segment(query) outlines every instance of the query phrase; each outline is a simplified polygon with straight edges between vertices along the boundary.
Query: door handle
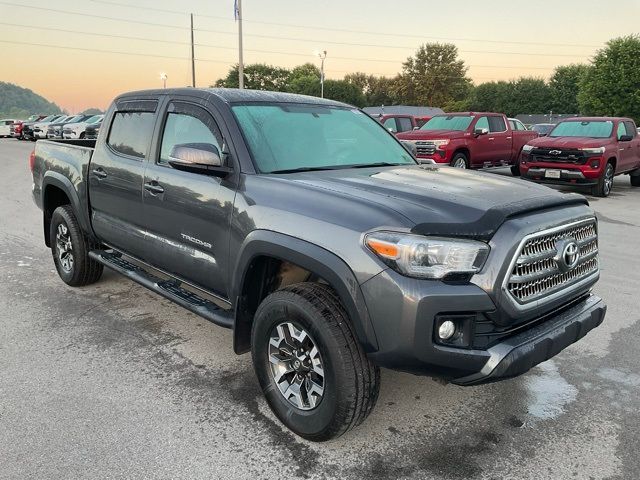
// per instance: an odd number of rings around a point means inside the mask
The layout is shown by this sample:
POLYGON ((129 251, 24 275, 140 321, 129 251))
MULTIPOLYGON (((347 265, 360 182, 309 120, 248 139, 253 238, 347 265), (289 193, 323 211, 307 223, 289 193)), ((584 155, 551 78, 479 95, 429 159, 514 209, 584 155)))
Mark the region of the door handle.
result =
POLYGON ((108 175, 106 171, 100 167, 98 168, 93 170, 92 172, 96 178, 103 179, 107 177, 108 175))
POLYGON ((488 137, 488 140, 491 141, 495 140, 495 138, 493 137, 488 137))
POLYGON ((145 190, 146 190, 155 195, 159 194, 164 193, 164 188, 156 182, 153 182, 149 183, 145 183, 144 186, 145 190))

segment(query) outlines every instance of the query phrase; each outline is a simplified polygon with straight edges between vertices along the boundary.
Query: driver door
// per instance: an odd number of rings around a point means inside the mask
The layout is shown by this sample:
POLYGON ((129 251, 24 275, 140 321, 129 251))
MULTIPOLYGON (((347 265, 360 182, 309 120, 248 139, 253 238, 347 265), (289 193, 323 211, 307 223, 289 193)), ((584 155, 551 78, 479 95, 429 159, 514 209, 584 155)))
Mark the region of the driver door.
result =
POLYGON ((146 259, 149 263, 183 280, 226 298, 228 294, 227 287, 229 224, 236 189, 220 178, 202 174, 178 170, 169 165, 169 156, 176 145, 197 143, 215 146, 219 152, 223 151, 222 135, 212 115, 202 106, 184 101, 173 101, 168 104, 160 134, 159 144, 154 156, 150 158, 145 171, 143 189, 143 207, 145 228, 149 238, 146 259))

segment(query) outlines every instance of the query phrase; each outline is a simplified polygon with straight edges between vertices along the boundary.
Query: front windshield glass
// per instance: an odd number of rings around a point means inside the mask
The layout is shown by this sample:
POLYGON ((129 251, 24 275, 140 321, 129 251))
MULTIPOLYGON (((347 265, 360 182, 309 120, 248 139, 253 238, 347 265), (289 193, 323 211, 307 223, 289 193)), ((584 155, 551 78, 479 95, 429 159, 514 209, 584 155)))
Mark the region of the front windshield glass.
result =
POLYGON ((272 104, 236 105, 233 110, 253 156, 257 169, 262 173, 284 173, 292 171, 333 169, 353 167, 361 167, 385 164, 398 165, 407 165, 416 163, 408 152, 372 118, 356 109, 319 105, 283 103, 272 104))
POLYGON ((611 136, 613 129, 613 121, 566 121, 558 124, 556 126, 551 132, 549 136, 552 137, 580 137, 603 138, 607 138, 611 136))
POLYGON ((95 115, 91 117, 85 122, 89 124, 94 123, 98 121, 102 118, 102 115, 95 115))
POLYGON ((436 116, 432 118, 421 127, 420 130, 446 130, 465 131, 469 126, 473 120, 473 116, 452 115, 448 116, 436 116))

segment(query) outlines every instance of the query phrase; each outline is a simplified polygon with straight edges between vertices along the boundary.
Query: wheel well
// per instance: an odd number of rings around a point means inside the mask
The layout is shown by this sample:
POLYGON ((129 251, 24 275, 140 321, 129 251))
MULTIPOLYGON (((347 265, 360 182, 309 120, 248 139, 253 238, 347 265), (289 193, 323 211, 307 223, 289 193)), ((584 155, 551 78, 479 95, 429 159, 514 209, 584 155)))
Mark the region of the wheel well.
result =
POLYGON ((270 294, 289 285, 302 282, 321 282, 326 283, 322 278, 312 272, 293 263, 269 256, 260 256, 253 259, 246 272, 236 308, 236 321, 234 331, 236 353, 243 353, 249 351, 251 346, 251 329, 254 316, 262 300, 270 294))
POLYGON ((607 160, 608 163, 612 163, 613 167, 614 167, 614 172, 617 164, 617 159, 614 157, 612 157, 607 160))
POLYGON ((451 158, 455 157, 458 153, 463 153, 469 161, 471 160, 470 155, 468 148, 462 147, 455 150, 451 158))
POLYGON ((45 243, 49 248, 50 246, 49 232, 52 215, 56 208, 64 205, 68 205, 71 203, 69 198, 63 190, 53 185, 48 185, 45 189, 43 199, 43 210, 44 220, 43 224, 45 243))

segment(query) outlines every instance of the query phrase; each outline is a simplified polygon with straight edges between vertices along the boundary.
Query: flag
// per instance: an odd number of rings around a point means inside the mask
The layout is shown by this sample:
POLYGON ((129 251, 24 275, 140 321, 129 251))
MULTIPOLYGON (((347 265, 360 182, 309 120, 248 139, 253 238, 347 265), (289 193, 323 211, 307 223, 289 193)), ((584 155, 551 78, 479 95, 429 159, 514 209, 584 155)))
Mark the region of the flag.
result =
POLYGON ((234 17, 235 21, 237 21, 239 17, 239 13, 238 0, 234 0, 234 17))

